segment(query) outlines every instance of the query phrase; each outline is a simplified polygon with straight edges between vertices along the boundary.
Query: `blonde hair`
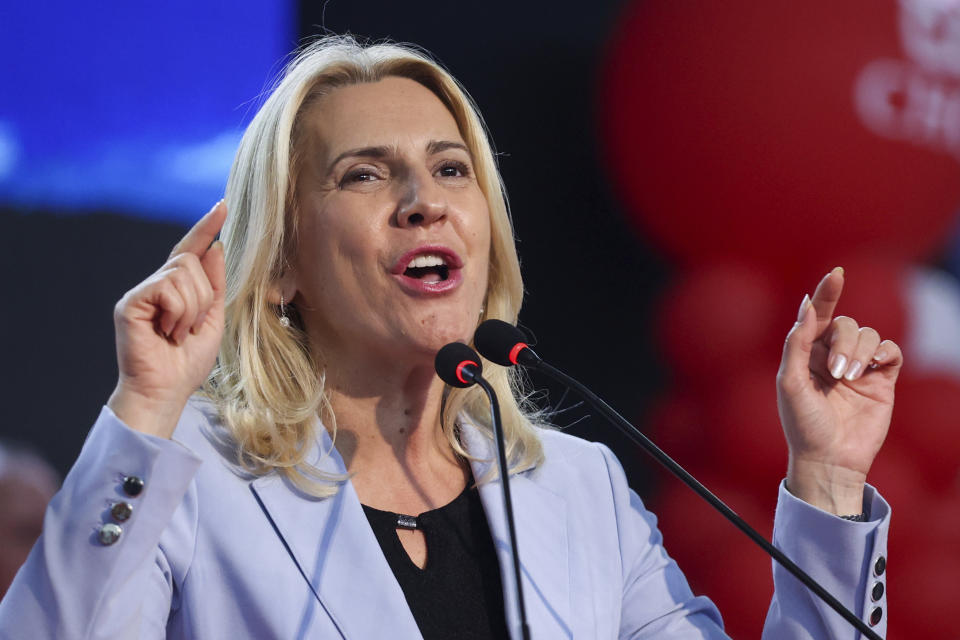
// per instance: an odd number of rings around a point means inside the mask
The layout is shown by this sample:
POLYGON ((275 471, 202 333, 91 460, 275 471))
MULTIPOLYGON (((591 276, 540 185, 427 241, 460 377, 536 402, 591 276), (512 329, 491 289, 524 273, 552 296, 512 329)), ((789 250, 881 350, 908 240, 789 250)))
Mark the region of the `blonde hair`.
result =
MULTIPOLYGON (((432 91, 452 113, 474 161, 476 178, 489 206, 491 221, 490 267, 483 319, 497 318, 516 323, 524 292, 506 196, 484 125, 468 94, 450 74, 423 53, 411 47, 394 44, 362 45, 349 36, 335 36, 318 40, 300 50, 245 132, 232 167, 226 189, 228 217, 221 234, 226 254, 226 326, 217 367, 213 371, 204 389, 217 405, 244 467, 257 475, 277 470, 303 491, 321 497, 334 494, 345 477, 324 474, 305 460, 317 440, 317 415, 324 415, 332 439, 336 439, 336 422, 324 391, 325 374, 310 351, 305 333, 295 326, 281 326, 277 306, 269 302, 268 293, 284 270, 296 224, 295 181, 298 165, 299 124, 309 105, 336 88, 395 76, 413 79, 432 91)), ((500 398, 507 454, 512 472, 535 466, 542 460, 542 447, 534 426, 535 414, 522 389, 521 381, 514 370, 488 365, 485 374, 500 398)), ((469 458, 458 437, 457 417, 463 412, 492 439, 487 401, 481 389, 475 387, 463 389, 446 388, 441 427, 455 452, 469 458)))

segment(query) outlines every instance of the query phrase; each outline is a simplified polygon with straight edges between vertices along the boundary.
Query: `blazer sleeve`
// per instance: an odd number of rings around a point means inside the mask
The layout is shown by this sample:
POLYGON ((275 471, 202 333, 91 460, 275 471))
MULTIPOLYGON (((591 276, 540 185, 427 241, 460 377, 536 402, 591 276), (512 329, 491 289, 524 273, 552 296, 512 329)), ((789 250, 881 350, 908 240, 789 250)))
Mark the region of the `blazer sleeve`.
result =
POLYGON ((195 534, 196 512, 192 481, 202 461, 179 442, 144 435, 126 426, 105 406, 64 483, 47 508, 42 534, 0 605, 0 639, 38 639, 164 638, 169 611, 177 606, 175 589, 189 566, 195 534), (129 519, 116 522, 110 507, 120 501, 133 506, 129 519), (120 527, 120 537, 108 545, 101 541, 100 529, 110 523, 120 527), (143 481, 143 489, 134 497, 124 490, 124 477, 136 477, 143 481))
MULTIPOLYGON (((870 625, 882 638, 886 633, 886 567, 887 541, 891 511, 889 505, 871 485, 865 486, 864 509, 870 519, 866 522, 851 522, 823 511, 793 496, 781 482, 773 539, 774 544, 840 601, 844 606, 870 625)), ((763 637, 767 639, 852 639, 862 637, 851 625, 778 564, 774 563, 773 572, 775 591, 767 617, 763 637)))
MULTIPOLYGON (((611 451, 603 445, 597 445, 605 456, 614 497, 624 584, 619 638, 634 640, 645 638, 698 639, 726 638, 719 612, 709 598, 694 596, 676 562, 667 555, 654 515, 646 509, 637 494, 629 488, 621 466, 611 451)), ((822 511, 792 496, 781 483, 774 530, 774 544, 850 609, 866 621, 878 607, 884 614, 874 629, 882 636, 885 632, 885 587, 877 588, 875 584, 885 582, 886 533, 889 525, 890 508, 872 487, 866 486, 865 504, 871 517, 869 522, 854 523, 822 511), (879 593, 876 603, 870 600, 879 593)), ((774 561, 775 591, 764 627, 763 638, 773 640, 836 640, 861 638, 860 633, 774 561)))

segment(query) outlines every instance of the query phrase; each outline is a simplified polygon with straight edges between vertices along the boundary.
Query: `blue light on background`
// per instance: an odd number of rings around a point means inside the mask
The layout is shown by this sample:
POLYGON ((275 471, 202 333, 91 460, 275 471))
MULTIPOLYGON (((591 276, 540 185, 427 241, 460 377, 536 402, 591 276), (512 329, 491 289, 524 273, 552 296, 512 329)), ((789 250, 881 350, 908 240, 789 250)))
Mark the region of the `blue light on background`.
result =
POLYGON ((0 203, 12 207, 62 212, 113 211, 157 219, 192 221, 222 195, 228 170, 241 135, 269 85, 296 44, 293 3, 288 0, 215 2, 172 0, 164 3, 110 2, 80 3, 59 1, 5 3, 0 15, 0 203))

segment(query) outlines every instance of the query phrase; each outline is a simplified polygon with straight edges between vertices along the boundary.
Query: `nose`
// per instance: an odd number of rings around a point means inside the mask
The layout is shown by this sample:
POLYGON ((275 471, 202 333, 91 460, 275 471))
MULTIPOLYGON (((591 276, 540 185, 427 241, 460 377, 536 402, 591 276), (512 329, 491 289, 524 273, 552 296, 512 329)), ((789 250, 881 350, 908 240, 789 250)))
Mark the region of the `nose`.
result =
POLYGON ((403 180, 397 209, 396 222, 400 227, 423 226, 432 224, 446 217, 448 203, 441 187, 435 183, 431 175, 415 171, 410 171, 403 180))

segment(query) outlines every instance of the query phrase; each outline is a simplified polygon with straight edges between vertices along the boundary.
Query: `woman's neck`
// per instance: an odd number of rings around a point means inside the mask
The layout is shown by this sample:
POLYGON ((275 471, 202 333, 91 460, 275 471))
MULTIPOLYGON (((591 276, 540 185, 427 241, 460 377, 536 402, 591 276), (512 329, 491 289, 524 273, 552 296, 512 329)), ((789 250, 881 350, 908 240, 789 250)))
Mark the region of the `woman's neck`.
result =
POLYGON ((434 373, 432 363, 418 363, 413 366, 391 367, 381 359, 381 365, 374 368, 352 359, 346 366, 329 367, 325 386, 336 421, 336 446, 344 461, 362 503, 378 509, 415 514, 442 506, 458 495, 470 477, 469 466, 455 454, 442 428, 440 417, 444 386, 434 373))

